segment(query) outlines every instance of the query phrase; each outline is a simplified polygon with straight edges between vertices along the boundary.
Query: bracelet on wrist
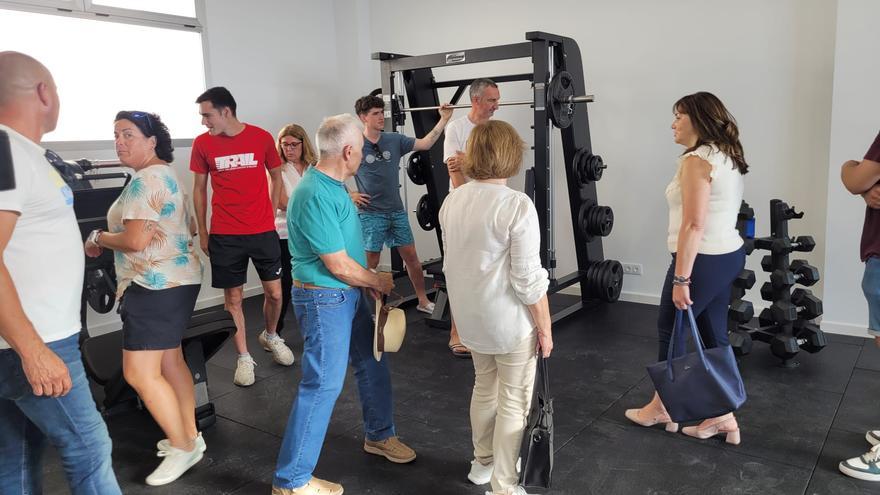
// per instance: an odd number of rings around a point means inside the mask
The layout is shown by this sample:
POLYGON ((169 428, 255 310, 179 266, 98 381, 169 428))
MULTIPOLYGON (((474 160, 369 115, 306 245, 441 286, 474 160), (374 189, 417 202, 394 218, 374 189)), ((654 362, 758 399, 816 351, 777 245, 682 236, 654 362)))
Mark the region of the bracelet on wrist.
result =
POLYGON ((682 286, 687 286, 691 285, 691 278, 677 275, 674 275, 672 281, 673 285, 682 286))

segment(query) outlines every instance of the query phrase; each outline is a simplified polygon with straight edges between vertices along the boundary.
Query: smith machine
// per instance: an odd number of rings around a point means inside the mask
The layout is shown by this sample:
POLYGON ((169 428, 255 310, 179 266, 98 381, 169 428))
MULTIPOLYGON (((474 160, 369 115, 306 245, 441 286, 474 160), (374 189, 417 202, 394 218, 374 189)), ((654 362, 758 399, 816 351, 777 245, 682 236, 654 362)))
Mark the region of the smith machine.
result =
MULTIPOLYGON (((438 88, 457 88, 450 102, 457 108, 470 108, 457 103, 473 79, 435 81, 432 68, 523 58, 532 59, 533 72, 490 77, 496 82, 531 81, 534 99, 499 103, 503 105, 531 106, 534 114, 534 166, 526 174, 526 193, 532 197, 538 212, 541 231, 541 261, 550 274, 550 295, 575 284, 581 283, 581 301, 554 314, 553 322, 579 311, 590 298, 613 302, 618 299, 622 286, 623 267, 617 260, 605 260, 601 238, 611 233, 614 215, 610 207, 599 206, 595 182, 601 179, 605 167, 600 156, 592 154, 586 103, 593 101, 593 95, 586 95, 580 50, 573 39, 543 32, 528 32, 523 43, 417 56, 379 52, 372 55, 372 59, 381 61, 382 97, 385 102, 385 132, 394 132, 405 123, 406 114, 410 113, 416 135, 424 135, 436 125, 440 115, 435 110, 439 108, 438 88), (554 230, 557 220, 554 210, 554 171, 552 149, 552 130, 554 126, 560 129, 563 147, 565 170, 578 271, 560 277, 556 276, 556 251, 554 230), (402 82, 409 108, 404 106, 404 94, 397 87, 402 82)), ((414 183, 427 186, 427 193, 420 198, 416 212, 419 224, 425 230, 435 230, 442 254, 442 237, 437 215, 441 204, 448 193, 449 174, 443 161, 443 144, 439 141, 431 150, 411 154, 407 166, 407 174, 414 183)), ((443 284, 442 259, 425 262, 425 270, 433 276, 438 289, 435 313, 425 320, 433 326, 448 327, 447 300, 443 284)), ((392 258, 392 267, 396 272, 403 269, 398 257, 392 258)))

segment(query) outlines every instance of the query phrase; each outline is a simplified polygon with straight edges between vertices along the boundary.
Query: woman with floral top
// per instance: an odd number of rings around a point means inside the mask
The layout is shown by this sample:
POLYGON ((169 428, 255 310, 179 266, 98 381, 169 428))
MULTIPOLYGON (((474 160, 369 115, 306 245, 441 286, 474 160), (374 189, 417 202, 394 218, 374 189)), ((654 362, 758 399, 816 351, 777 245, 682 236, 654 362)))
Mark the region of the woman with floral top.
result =
POLYGON ((107 214, 108 232, 94 230, 85 242, 86 255, 99 256, 103 248, 114 250, 123 330, 123 373, 126 380, 136 391, 167 437, 158 443, 158 456, 164 458, 158 468, 145 479, 150 486, 171 483, 202 458, 206 446, 196 426, 194 388, 191 374, 183 358, 181 347, 182 334, 190 319, 202 281, 203 265, 193 249, 192 221, 181 186, 172 167, 173 148, 169 131, 156 114, 124 110, 116 115, 114 132, 116 152, 122 164, 134 170, 133 176, 107 214))

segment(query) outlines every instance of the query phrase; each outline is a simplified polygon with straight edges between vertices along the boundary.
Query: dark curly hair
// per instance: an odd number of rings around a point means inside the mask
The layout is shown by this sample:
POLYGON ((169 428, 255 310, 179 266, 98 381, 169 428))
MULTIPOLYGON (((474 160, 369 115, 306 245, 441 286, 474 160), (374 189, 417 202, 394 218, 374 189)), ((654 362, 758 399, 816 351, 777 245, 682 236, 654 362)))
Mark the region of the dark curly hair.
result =
POLYGON ((714 144, 724 153, 729 156, 740 173, 744 175, 748 172, 748 165, 745 160, 743 148, 739 140, 739 133, 736 121, 717 96, 707 92, 698 92, 682 97, 673 106, 673 112, 688 115, 698 137, 697 142, 692 148, 687 149, 685 153, 692 151, 705 144, 714 144))
POLYGON ((121 111, 116 114, 114 121, 124 120, 128 120, 135 124, 145 137, 156 137, 156 142, 155 152, 158 158, 169 163, 173 162, 173 147, 170 132, 157 114, 139 111, 121 111))
POLYGON ((364 115, 369 113, 374 108, 384 109, 385 104, 382 98, 372 95, 364 96, 358 99, 355 104, 355 110, 357 115, 364 115))

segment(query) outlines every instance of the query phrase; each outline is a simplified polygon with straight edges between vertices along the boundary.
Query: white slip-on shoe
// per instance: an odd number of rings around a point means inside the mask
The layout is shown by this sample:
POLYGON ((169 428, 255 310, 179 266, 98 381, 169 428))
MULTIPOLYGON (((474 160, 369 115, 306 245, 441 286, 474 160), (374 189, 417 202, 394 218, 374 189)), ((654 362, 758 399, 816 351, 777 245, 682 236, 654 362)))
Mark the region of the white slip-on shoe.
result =
POLYGON ((202 459, 203 454, 198 448, 194 447, 192 451, 184 451, 170 446, 168 450, 160 450, 157 455, 164 458, 159 466, 146 479, 147 484, 153 486, 158 486, 170 483, 177 479, 190 468, 202 459))
POLYGON ((419 305, 416 307, 417 311, 428 314, 433 314, 435 308, 435 304, 433 302, 429 302, 428 304, 423 306, 419 305))
MULTIPOLYGON (((203 454, 206 450, 206 444, 203 437, 200 431, 197 436, 194 440, 195 447, 199 449, 203 454)), ((170 440, 166 439, 160 440, 157 444, 157 449, 161 451, 162 450, 167 450, 171 447, 170 440)))
POLYGON ((494 469, 494 464, 492 463, 485 465, 476 460, 471 460, 471 467, 467 477, 474 485, 483 485, 489 483, 494 469))

